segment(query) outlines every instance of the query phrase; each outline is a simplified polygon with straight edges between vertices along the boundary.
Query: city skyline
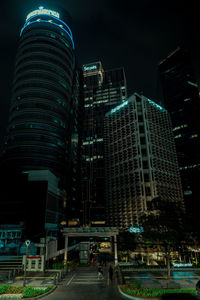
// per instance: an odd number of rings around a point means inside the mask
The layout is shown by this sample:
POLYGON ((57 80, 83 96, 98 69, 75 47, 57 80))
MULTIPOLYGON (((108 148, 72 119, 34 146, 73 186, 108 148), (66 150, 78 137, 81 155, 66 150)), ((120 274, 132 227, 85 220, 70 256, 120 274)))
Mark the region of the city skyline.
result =
POLYGON ((198 58, 199 46, 197 36, 198 29, 197 18, 197 9, 195 12, 195 5, 184 6, 177 1, 170 3, 161 4, 157 1, 143 1, 134 5, 132 9, 128 3, 122 5, 117 1, 96 1, 92 3, 88 0, 83 3, 80 1, 70 1, 66 2, 62 0, 56 1, 51 0, 39 2, 34 0, 27 2, 22 0, 16 5, 10 0, 5 3, 1 3, 1 22, 2 24, 0 33, 1 39, 1 48, 0 62, 2 70, 1 81, 1 89, 2 93, 1 108, 0 136, 2 141, 8 117, 8 109, 10 102, 11 92, 10 90, 13 77, 13 71, 16 50, 19 39, 19 32, 23 25, 26 15, 31 11, 42 5, 47 8, 57 9, 61 14, 63 9, 67 10, 70 14, 73 21, 73 30, 77 56, 79 65, 90 63, 97 60, 101 60, 104 68, 109 70, 113 68, 124 67, 127 80, 127 85, 129 94, 142 91, 150 98, 159 101, 161 96, 158 79, 157 68, 159 61, 164 58, 179 45, 187 46, 191 50, 197 78, 199 80, 199 56, 198 58))

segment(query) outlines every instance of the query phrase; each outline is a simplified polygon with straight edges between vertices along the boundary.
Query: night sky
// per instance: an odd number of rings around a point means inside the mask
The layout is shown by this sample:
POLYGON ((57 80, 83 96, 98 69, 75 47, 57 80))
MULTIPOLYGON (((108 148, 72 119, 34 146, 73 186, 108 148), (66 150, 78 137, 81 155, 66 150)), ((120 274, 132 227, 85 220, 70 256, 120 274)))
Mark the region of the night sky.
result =
POLYGON ((0 65, 1 69, 0 92, 0 145, 4 134, 7 122, 11 91, 11 85, 13 77, 14 63, 19 37, 19 33, 24 23, 27 14, 31 11, 36 9, 40 6, 58 11, 62 17, 62 11, 65 9, 70 13, 73 23, 71 27, 74 37, 76 52, 77 57, 80 65, 96 61, 101 60, 105 70, 121 67, 124 67, 126 75, 129 95, 135 92, 139 92, 143 91, 144 95, 158 102, 161 98, 160 86, 157 68, 159 62, 179 46, 185 46, 190 50, 197 80, 200 80, 200 27, 198 1, 189 0, 186 5, 183 1, 131 0, 55 0, 44 1, 24 0, 1 0, 0 5, 0 65))

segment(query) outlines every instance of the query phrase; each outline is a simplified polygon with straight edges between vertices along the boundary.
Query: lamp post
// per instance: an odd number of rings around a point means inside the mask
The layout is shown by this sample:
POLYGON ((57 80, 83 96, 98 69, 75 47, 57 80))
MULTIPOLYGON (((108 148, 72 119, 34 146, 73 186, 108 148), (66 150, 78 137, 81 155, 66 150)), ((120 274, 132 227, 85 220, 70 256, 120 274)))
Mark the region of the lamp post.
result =
POLYGON ((30 240, 26 240, 25 242, 26 248, 25 260, 24 267, 24 278, 23 285, 25 288, 26 284, 26 271, 27 257, 29 250, 30 242, 31 244, 30 240))

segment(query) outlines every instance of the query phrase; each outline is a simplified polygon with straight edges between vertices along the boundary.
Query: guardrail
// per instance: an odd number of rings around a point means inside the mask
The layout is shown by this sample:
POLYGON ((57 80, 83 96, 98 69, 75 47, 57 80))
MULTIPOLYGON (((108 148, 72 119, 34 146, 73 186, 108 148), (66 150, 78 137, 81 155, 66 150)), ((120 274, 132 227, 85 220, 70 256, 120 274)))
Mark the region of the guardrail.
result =
POLYGON ((23 257, 21 256, 0 256, 0 270, 5 269, 13 269, 22 267, 22 261, 23 257))
POLYGON ((22 260, 22 256, 0 256, 0 272, 7 275, 6 277, 7 277, 9 281, 14 279, 13 278, 17 275, 15 274, 20 274, 23 270, 22 260))
POLYGON ((48 269, 45 271, 49 272, 53 272, 51 273, 55 272, 57 275, 57 282, 59 282, 64 278, 67 273, 67 270, 65 269, 48 269))
POLYGON ((59 284, 64 277, 65 276, 65 272, 62 271, 64 270, 45 270, 51 272, 51 273, 55 272, 55 275, 53 276, 16 276, 13 281, 15 280, 22 279, 37 279, 35 280, 40 279, 44 279, 48 280, 51 279, 53 280, 55 285, 59 284))
POLYGON ((36 276, 32 277, 34 276, 19 276, 15 277, 16 281, 18 279, 26 279, 24 280, 31 279, 53 279, 55 285, 57 285, 58 281, 57 277, 57 273, 55 276, 44 277, 36 276))

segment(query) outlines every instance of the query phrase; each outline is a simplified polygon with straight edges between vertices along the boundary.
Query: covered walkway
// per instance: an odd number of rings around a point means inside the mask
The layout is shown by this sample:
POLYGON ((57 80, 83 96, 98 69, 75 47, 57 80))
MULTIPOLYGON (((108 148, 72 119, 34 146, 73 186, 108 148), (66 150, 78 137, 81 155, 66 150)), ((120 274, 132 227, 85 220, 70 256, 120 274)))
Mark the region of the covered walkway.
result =
POLYGON ((67 227, 63 229, 62 232, 65 237, 65 246, 64 259, 66 263, 67 261, 67 256, 68 242, 68 238, 71 237, 103 237, 103 238, 107 237, 112 239, 113 236, 114 242, 114 258, 115 266, 118 262, 117 247, 117 236, 119 233, 119 231, 117 227, 78 227, 80 228, 74 227, 67 227))

